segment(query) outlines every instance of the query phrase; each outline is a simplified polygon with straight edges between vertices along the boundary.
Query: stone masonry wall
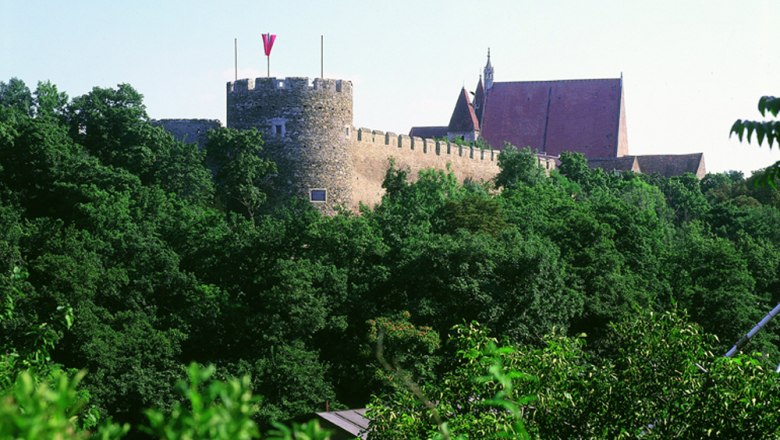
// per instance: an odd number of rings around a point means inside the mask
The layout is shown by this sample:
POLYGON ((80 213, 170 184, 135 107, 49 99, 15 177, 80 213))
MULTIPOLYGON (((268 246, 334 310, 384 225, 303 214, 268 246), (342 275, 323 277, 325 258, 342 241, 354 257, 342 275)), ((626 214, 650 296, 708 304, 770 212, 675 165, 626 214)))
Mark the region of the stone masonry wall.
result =
POLYGON ((161 119, 159 120, 153 120, 152 124, 160 126, 173 135, 176 140, 187 143, 197 144, 200 149, 205 148, 207 137, 207 132, 212 129, 221 127, 220 121, 208 119, 161 119))
MULTIPOLYGON (((444 141, 400 135, 362 128, 353 133, 351 137, 350 159, 352 163, 353 199, 351 208, 356 209, 360 202, 372 206, 380 202, 385 190, 381 186, 392 157, 397 168, 409 168, 411 180, 416 180, 419 172, 424 169, 430 168, 446 170, 448 165, 458 180, 489 181, 498 174, 498 150, 483 150, 473 147, 466 147, 444 141)), ((539 164, 548 171, 556 167, 555 157, 550 156, 538 156, 539 164)))
POLYGON ((397 168, 408 168, 410 178, 415 181, 420 170, 430 168, 445 170, 448 163, 460 182, 468 178, 476 181, 492 179, 498 172, 497 159, 498 151, 458 146, 449 142, 405 136, 362 128, 353 133, 350 154, 352 163, 354 187, 352 205, 356 207, 360 201, 370 206, 380 203, 384 190, 381 186, 392 157, 397 168))
POLYGON ((326 189, 327 201, 316 202, 324 212, 331 213, 336 206, 350 206, 352 202, 352 163, 347 159, 349 140, 348 134, 352 123, 352 84, 348 81, 324 79, 315 79, 310 83, 308 78, 258 78, 227 83, 227 127, 245 129, 256 128, 264 133, 266 153, 276 162, 280 170, 275 187, 287 189, 289 193, 308 198, 311 189, 326 189))

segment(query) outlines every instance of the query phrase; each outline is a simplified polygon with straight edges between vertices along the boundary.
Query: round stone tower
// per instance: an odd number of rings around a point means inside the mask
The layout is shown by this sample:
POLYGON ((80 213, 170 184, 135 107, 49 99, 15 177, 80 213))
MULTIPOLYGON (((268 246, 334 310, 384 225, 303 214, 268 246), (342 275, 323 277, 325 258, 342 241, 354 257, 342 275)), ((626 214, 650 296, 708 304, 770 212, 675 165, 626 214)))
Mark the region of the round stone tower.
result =
POLYGON ((241 80, 227 83, 227 126, 231 128, 246 129, 256 128, 264 134, 265 150, 278 165, 277 188, 283 188, 287 194, 304 196, 326 213, 331 213, 337 205, 349 206, 352 200, 351 176, 352 172, 348 155, 353 113, 352 84, 347 80, 315 79, 310 83, 308 78, 259 78, 241 80))

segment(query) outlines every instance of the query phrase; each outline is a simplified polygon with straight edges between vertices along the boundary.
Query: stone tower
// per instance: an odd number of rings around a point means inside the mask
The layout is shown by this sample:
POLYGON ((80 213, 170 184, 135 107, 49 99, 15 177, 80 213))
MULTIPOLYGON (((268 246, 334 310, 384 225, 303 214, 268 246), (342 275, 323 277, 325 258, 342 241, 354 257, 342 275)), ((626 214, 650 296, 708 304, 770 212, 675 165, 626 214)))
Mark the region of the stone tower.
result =
POLYGON ((348 206, 352 203, 352 162, 348 159, 353 117, 352 82, 344 80, 315 79, 310 83, 308 78, 259 78, 255 79, 243 79, 227 83, 227 124, 228 128, 245 129, 256 128, 264 134, 265 150, 278 165, 277 188, 285 188, 287 195, 299 195, 315 203, 323 212, 332 213, 334 208, 339 205, 348 206))
POLYGON ((487 62, 484 68, 484 76, 485 90, 486 92, 492 88, 493 84, 493 68, 490 61, 490 50, 488 47, 487 58, 487 62))

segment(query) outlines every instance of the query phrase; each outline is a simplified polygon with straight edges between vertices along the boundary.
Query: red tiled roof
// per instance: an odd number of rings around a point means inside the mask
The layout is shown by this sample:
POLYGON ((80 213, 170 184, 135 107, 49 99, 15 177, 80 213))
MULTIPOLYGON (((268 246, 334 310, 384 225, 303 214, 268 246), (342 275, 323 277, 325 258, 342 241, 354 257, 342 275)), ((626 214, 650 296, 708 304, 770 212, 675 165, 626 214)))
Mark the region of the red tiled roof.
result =
POLYGON ((448 134, 448 127, 444 126, 419 126, 417 127, 412 127, 409 134, 410 137, 418 137, 431 139, 438 138, 446 138, 448 134))
POLYGON ((565 151, 577 151, 589 158, 617 157, 627 154, 627 139, 625 135, 625 113, 623 109, 622 78, 607 79, 517 82, 497 82, 487 91, 482 123, 481 135, 493 148, 502 148, 505 141, 521 148, 527 146, 550 155, 558 155, 565 151))
POLYGON ((468 93, 465 88, 462 88, 448 126, 450 132, 467 132, 479 130, 479 123, 469 98, 468 93))

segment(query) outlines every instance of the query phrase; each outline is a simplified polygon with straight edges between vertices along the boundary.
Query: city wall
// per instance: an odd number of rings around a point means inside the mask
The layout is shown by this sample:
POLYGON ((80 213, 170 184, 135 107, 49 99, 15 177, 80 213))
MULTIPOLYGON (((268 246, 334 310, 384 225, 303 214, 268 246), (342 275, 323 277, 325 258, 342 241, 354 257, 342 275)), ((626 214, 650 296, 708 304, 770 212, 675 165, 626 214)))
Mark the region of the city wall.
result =
MULTIPOLYGON (((355 129, 352 124, 352 83, 346 80, 295 78, 257 78, 227 82, 227 127, 241 129, 256 128, 264 133, 266 153, 278 164, 277 187, 289 194, 307 197, 324 213, 331 214, 341 206, 356 211, 361 203, 372 206, 380 202, 384 192, 381 185, 392 160, 397 168, 408 169, 410 179, 415 180, 421 170, 430 168, 442 170, 449 168, 461 183, 465 180, 486 181, 493 179, 498 173, 498 151, 458 145, 444 140, 425 139, 364 128, 355 129), (314 193, 319 197, 327 196, 315 201, 314 193)), ((540 164, 548 170, 555 167, 555 158, 540 156, 540 164)))
POLYGON ((425 139, 364 128, 352 131, 350 145, 349 158, 352 162, 353 182, 352 208, 358 207, 359 202, 372 206, 380 202, 383 193, 382 183, 392 158, 397 168, 408 169, 411 180, 416 180, 419 172, 424 169, 430 168, 446 170, 448 165, 458 180, 486 181, 495 177, 499 170, 497 160, 499 151, 493 150, 483 150, 473 147, 461 146, 442 140, 425 139))

